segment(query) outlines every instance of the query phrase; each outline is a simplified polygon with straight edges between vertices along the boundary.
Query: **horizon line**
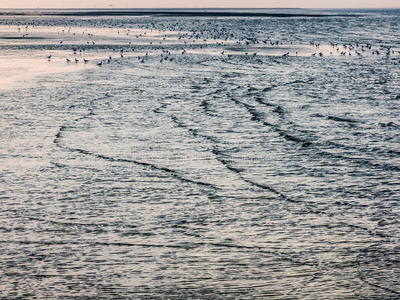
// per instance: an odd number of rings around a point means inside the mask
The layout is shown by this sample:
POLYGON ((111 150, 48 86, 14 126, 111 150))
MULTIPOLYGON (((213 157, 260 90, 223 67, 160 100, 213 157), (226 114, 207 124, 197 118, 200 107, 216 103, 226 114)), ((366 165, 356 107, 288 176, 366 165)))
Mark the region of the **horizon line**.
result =
POLYGON ((0 8, 0 10, 60 10, 64 9, 75 10, 127 10, 164 10, 166 9, 171 10, 183 10, 188 9, 201 10, 231 9, 233 10, 246 9, 252 10, 267 9, 275 10, 282 9, 308 9, 312 10, 314 9, 318 10, 335 9, 341 10, 342 9, 356 10, 359 9, 400 9, 400 7, 373 7, 152 7, 154 8, 148 7, 89 7, 38 7, 34 8, 30 7, 18 8, 0 8))

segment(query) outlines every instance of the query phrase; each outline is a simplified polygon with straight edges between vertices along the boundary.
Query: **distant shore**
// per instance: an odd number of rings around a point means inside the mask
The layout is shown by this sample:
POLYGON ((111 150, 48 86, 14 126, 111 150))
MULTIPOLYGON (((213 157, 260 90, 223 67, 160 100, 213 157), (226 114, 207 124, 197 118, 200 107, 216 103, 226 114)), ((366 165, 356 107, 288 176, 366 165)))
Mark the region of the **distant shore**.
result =
POLYGON ((30 15, 41 16, 39 15, 48 16, 140 16, 181 17, 272 17, 279 18, 302 17, 318 18, 325 17, 335 17, 339 16, 344 17, 352 17, 357 15, 349 14, 334 14, 312 13, 287 13, 263 12, 251 11, 213 10, 181 10, 183 9, 175 10, 144 10, 136 9, 138 10, 130 9, 125 10, 119 9, 95 9, 91 10, 18 10, 0 11, 0 15, 24 15, 28 16, 30 15))

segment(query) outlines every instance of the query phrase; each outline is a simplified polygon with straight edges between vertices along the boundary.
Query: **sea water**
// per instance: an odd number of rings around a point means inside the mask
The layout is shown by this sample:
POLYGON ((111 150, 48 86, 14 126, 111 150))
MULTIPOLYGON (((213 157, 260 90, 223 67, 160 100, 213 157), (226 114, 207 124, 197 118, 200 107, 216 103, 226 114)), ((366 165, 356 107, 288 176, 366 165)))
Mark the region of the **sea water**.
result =
POLYGON ((0 21, 0 299, 399 299, 400 289, 400 10, 344 10, 324 11, 284 10, 288 13, 320 15, 287 17, 239 15, 232 16, 140 15, 65 15, 23 11, 21 16, 6 10, 0 21))

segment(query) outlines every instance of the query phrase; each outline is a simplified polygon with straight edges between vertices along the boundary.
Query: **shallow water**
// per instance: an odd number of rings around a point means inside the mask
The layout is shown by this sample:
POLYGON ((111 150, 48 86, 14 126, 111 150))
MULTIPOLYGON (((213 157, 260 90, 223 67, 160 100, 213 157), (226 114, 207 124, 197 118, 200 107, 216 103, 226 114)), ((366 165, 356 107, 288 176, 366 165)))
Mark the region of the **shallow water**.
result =
POLYGON ((400 297, 399 238, 400 155, 399 138, 400 76, 399 10, 386 11, 357 11, 358 17, 300 18, 250 18, 96 17, 0 17, 0 100, 1 104, 0 185, 0 298, 56 299, 73 298, 114 299, 396 299, 400 297))

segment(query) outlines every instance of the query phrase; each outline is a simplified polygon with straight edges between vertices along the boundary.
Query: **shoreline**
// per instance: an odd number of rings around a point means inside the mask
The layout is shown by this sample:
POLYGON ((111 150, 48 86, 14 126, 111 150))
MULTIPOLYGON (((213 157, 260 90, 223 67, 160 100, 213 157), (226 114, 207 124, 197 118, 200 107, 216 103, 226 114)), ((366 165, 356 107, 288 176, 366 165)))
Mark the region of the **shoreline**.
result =
POLYGON ((258 17, 265 18, 269 17, 274 18, 282 18, 305 17, 313 18, 336 17, 355 17, 360 15, 352 14, 333 14, 311 13, 285 13, 263 12, 235 11, 230 10, 228 11, 189 10, 164 10, 160 9, 154 10, 126 9, 128 10, 118 9, 68 10, 56 10, 26 10, 0 11, 0 16, 79 16, 83 17, 98 16, 148 16, 171 17, 258 17))

